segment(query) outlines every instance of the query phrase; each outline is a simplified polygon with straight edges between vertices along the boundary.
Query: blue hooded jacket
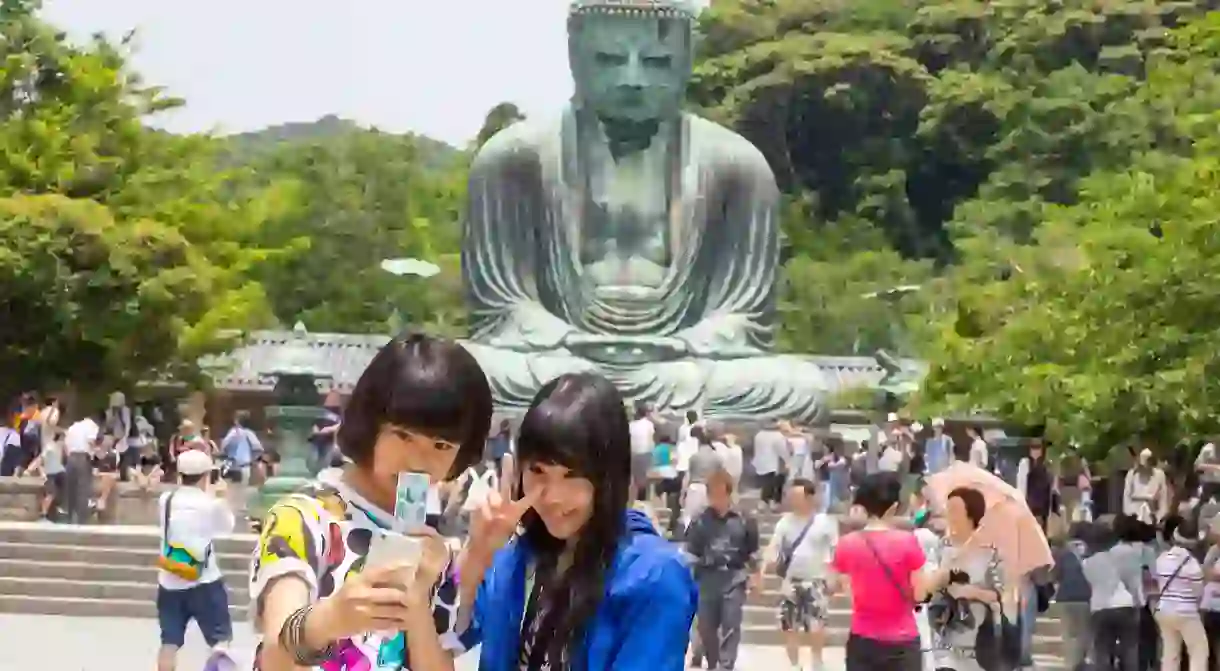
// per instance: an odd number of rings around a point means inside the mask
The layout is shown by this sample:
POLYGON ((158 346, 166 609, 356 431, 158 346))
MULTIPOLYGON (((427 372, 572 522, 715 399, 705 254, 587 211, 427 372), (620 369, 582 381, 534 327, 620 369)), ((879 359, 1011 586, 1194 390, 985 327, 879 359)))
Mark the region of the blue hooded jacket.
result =
MULTIPOLYGON (((584 671, 683 671, 690 629, 697 608, 698 590, 690 569, 676 546, 659 536, 648 517, 637 510, 626 511, 626 531, 606 578, 606 595, 586 628, 583 649, 573 651, 572 667, 584 671)), ((460 638, 466 650, 482 643, 479 671, 517 671, 519 667, 520 633, 526 600, 525 577, 533 552, 524 538, 518 538, 497 554, 478 591, 471 626, 460 638)))

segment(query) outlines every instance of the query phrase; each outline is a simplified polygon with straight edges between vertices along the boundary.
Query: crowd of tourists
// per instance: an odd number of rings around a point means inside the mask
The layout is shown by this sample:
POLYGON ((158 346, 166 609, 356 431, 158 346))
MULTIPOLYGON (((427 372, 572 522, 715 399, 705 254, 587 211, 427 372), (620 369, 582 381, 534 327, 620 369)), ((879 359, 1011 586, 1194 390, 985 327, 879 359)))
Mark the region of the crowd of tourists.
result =
MULTIPOLYGON (((221 441, 213 440, 208 426, 183 419, 174 432, 156 405, 129 405, 122 391, 111 394, 104 410, 87 414, 72 422, 63 421, 69 416, 64 403, 55 397, 30 392, 23 394, 0 426, 0 477, 38 477, 44 484, 39 513, 42 521, 87 524, 103 520, 118 482, 130 482, 149 490, 156 484, 175 482, 184 453, 201 452, 210 458, 209 480, 230 483, 235 502, 244 500, 244 486, 265 476, 274 465, 268 457, 257 432, 248 427, 248 415, 239 411, 221 441)), ((326 430, 320 426, 317 431, 321 436, 326 430)))
POLYGON ((68 412, 63 402, 52 396, 40 398, 37 393, 29 392, 22 395, 0 428, 0 448, 4 449, 0 463, 0 476, 27 476, 40 478, 45 485, 39 513, 44 520, 86 523, 105 511, 115 484, 120 481, 134 480, 145 483, 162 477, 161 459, 157 453, 156 430, 153 423, 161 418, 138 407, 130 408, 121 392, 112 393, 104 410, 68 424, 68 412))
MULTIPOLYGON (((857 450, 786 422, 761 428, 747 447, 690 411, 672 431, 645 406, 629 417, 615 385, 597 375, 565 375, 544 386, 516 428, 504 421, 493 432, 490 389, 476 362, 458 344, 417 334, 395 338, 372 360, 343 408, 333 396, 312 436, 319 474, 309 487, 275 504, 265 516, 250 569, 251 620, 258 640, 253 669, 453 669, 453 658, 477 647, 481 668, 497 670, 582 668, 738 669, 747 596, 774 581, 781 592, 773 607, 793 669, 824 669, 833 598, 847 597, 852 609, 845 653, 847 669, 991 671, 1034 667, 1034 624, 1051 607, 1063 627, 1063 654, 1070 669, 1214 670, 1220 599, 1220 528, 1190 507, 1175 511, 1148 482, 1169 482, 1145 454, 1124 477, 1126 493, 1118 515, 1094 510, 1088 478, 1074 481, 1084 494, 1066 498, 1059 475, 1037 441, 1012 466, 1009 480, 978 430, 967 450, 958 450, 936 419, 929 430, 895 419, 857 450), (398 476, 405 471, 429 475, 426 527, 409 530, 421 552, 405 562, 376 559, 373 548, 401 535, 395 516, 398 476), (781 512, 770 534, 763 534, 760 518, 781 512), (760 488, 758 504, 740 493, 744 485, 760 488), (664 531, 654 512, 670 509, 664 531)), ((175 482, 158 500, 163 542, 159 560, 160 671, 172 670, 190 622, 195 622, 218 659, 229 659, 228 593, 214 552, 217 539, 235 529, 241 512, 226 485, 252 479, 265 450, 240 414, 219 445, 183 422, 168 458, 146 463, 144 455, 161 455, 155 434, 123 423, 145 424, 116 394, 105 412, 59 428, 63 408, 52 399, 28 402, 4 441, 9 472, 63 473, 67 519, 78 521, 71 464, 81 461, 95 478, 100 454, 116 463, 113 477, 175 482)), ((1200 477, 1212 474, 1205 455, 1197 461, 1200 477)))

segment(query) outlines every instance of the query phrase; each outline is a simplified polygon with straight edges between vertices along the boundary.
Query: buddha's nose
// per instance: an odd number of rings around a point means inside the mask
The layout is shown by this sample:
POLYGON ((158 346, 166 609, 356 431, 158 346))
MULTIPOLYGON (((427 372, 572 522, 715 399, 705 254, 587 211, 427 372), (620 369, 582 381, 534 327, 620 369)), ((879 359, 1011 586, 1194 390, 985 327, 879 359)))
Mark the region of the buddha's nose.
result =
POLYGON ((645 84, 645 80, 643 68, 639 58, 634 57, 629 60, 623 70, 620 84, 623 88, 637 90, 644 88, 645 84))

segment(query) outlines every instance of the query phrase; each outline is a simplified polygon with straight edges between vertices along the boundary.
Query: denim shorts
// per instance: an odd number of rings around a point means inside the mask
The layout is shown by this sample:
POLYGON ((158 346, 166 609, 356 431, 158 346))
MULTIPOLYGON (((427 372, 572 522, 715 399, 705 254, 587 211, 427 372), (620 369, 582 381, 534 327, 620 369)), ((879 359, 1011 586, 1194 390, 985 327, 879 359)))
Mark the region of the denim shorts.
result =
POLYGON ((159 586, 156 600, 161 642, 163 646, 183 647, 187 627, 191 621, 195 621, 209 647, 232 640, 232 625, 228 605, 228 594, 223 579, 197 585, 184 590, 170 590, 159 586))

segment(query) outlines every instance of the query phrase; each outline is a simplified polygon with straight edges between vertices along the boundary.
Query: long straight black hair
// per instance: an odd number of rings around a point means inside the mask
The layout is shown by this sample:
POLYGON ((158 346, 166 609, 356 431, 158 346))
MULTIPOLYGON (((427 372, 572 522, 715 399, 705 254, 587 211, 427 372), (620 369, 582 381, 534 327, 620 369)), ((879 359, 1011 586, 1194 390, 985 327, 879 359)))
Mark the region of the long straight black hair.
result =
MULTIPOLYGON (((592 515, 574 539, 570 567, 559 572, 558 562, 568 543, 552 536, 539 516, 532 510, 523 517, 524 538, 535 553, 536 580, 547 600, 537 632, 550 632, 549 640, 539 640, 532 650, 528 668, 541 668, 545 659, 556 665, 571 659, 581 667, 580 648, 587 626, 604 597, 606 578, 624 530, 631 481, 628 413, 621 394, 609 380, 594 374, 566 374, 544 385, 535 397, 518 430, 517 455, 522 473, 533 464, 559 465, 592 482, 594 490, 592 515)), ((518 479, 518 496, 522 485, 518 479)))

